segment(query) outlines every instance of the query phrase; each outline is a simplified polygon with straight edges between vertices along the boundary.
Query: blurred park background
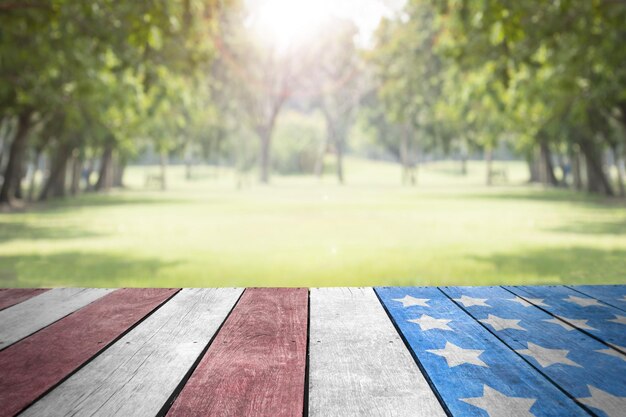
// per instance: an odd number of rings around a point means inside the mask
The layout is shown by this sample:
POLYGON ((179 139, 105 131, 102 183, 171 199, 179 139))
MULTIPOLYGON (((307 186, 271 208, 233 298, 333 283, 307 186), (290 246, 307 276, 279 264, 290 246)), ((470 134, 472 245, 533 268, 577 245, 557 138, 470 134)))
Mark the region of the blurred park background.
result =
POLYGON ((139 2, 48 0, 21 2, 0 0, 0 287, 63 286, 304 286, 445 285, 626 283, 626 24, 626 3, 605 0, 504 2, 492 0, 148 0, 139 2))

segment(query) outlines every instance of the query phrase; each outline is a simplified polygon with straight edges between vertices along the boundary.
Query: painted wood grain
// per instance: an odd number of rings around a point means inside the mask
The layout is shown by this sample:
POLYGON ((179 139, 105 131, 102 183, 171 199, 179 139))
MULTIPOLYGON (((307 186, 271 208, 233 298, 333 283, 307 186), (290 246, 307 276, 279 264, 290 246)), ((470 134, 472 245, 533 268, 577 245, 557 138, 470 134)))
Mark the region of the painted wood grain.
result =
POLYGON ((618 308, 623 311, 626 311, 626 285, 588 285, 584 286, 569 286, 573 289, 586 295, 597 299, 611 306, 618 308))
POLYGON ((4 349, 14 343, 32 334, 113 291, 113 289, 56 288, 1 311, 0 312, 0 349, 4 349))
POLYGON ((109 294, 0 352, 0 367, 2 374, 0 381, 0 417, 13 416, 31 403, 99 352, 104 349, 113 341, 178 291, 177 289, 120 289, 109 294))
POLYGON ((172 417, 205 416, 289 417, 302 416, 303 409, 306 356, 308 291, 304 289, 286 289, 247 289, 169 411, 167 415, 172 417))
POLYGON ((0 310, 7 308, 47 291, 49 289, 0 289, 0 310))
POLYGON ((311 288, 310 300, 309 417, 339 416, 346 417, 428 417, 446 416, 444 410, 401 339, 372 289, 368 288, 311 288))
POLYGON ((623 311, 613 307, 566 287, 560 286, 545 286, 539 287, 529 286, 521 287, 505 287, 512 292, 532 302, 532 299, 542 299, 544 305, 541 307, 555 317, 554 325, 557 326, 559 321, 565 322, 570 326, 581 330, 599 339, 626 354, 626 315, 623 311))
POLYGON ((183 289, 160 308, 88 364, 23 412, 22 416, 121 416, 154 417, 163 407, 211 339, 240 296, 241 289, 183 289))
MULTIPOLYGON (((586 412, 497 338, 478 323, 437 288, 391 288, 376 288, 381 299, 452 415, 461 417, 470 416, 534 416, 538 417, 575 416, 588 416, 586 412)), ((482 304, 477 300, 463 300, 469 304, 482 304)))
MULTIPOLYGON (((518 325, 526 331, 509 328, 497 330, 486 322, 484 327, 524 358, 539 371, 546 375, 573 398, 587 398, 591 395, 590 386, 609 394, 604 404, 599 404, 592 410, 598 414, 615 407, 626 400, 626 357, 603 343, 578 331, 569 331, 561 326, 556 326, 551 322, 552 316, 532 304, 525 303, 508 291, 500 287, 447 287, 442 289, 450 298, 459 299, 464 296, 484 300, 487 306, 461 307, 477 321, 488 321, 490 315, 508 319, 520 320, 518 325)), ((534 302, 542 303, 539 299, 534 302)))

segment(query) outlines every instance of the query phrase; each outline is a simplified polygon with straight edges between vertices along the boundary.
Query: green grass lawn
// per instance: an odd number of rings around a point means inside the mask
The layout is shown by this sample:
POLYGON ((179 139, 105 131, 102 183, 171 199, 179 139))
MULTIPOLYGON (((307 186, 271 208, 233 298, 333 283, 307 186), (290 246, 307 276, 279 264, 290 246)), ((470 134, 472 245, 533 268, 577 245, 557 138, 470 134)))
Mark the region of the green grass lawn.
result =
POLYGON ((194 180, 184 181, 182 167, 170 167, 170 190, 166 192, 141 190, 145 173, 156 168, 130 167, 127 190, 104 195, 89 195, 37 207, 22 213, 0 214, 0 287, 55 286, 319 286, 543 284, 584 283, 626 283, 626 204, 559 190, 545 190, 522 185, 527 172, 522 163, 507 163, 510 183, 488 188, 483 185, 484 164, 470 163, 470 176, 460 176, 454 163, 435 163, 421 169, 418 187, 400 187, 398 166, 352 159, 347 162, 347 186, 338 186, 330 175, 322 183, 311 177, 274 177, 272 185, 237 190, 231 173, 208 167, 197 168, 194 180))

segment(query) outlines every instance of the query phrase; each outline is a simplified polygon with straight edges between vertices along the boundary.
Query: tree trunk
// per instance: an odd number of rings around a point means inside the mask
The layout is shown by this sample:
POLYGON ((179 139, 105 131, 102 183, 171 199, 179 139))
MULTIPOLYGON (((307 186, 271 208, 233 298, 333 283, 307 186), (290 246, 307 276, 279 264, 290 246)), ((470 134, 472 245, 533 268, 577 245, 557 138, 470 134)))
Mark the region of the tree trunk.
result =
POLYGON ((35 193, 36 181, 36 177, 38 173, 42 151, 42 149, 37 149, 34 160, 33 171, 30 180, 28 191, 28 201, 33 201, 35 193))
POLYGON ((576 150, 572 150, 570 156, 572 167, 573 185, 575 189, 579 191, 583 189, 582 172, 580 160, 581 160, 580 153, 576 150))
POLYGON ((112 142, 107 142, 102 155, 101 160, 98 179, 94 187, 96 191, 102 191, 110 189, 112 183, 111 179, 112 161, 113 146, 112 142))
POLYGON ((468 160, 468 158, 466 154, 461 154, 461 156, 460 163, 461 161, 460 168, 460 172, 462 176, 467 176, 468 172, 467 164, 468 160))
POLYGON ((543 185, 554 186, 558 186, 558 181, 554 173, 554 167, 552 161, 552 155, 548 143, 544 140, 540 140, 541 167, 541 177, 543 185))
POLYGON ((80 182, 82 167, 82 161, 78 152, 75 152, 75 155, 72 156, 71 171, 71 175, 70 194, 74 196, 80 192, 80 182))
POLYGON ((186 180, 191 180, 192 178, 192 163, 191 159, 186 159, 185 164, 185 176, 186 180))
POLYGON ((23 200, 24 196, 22 184, 24 179, 26 175, 27 168, 24 160, 23 159, 19 165, 17 179, 15 187, 15 191, 14 195, 16 199, 21 200, 23 200))
POLYGON ((616 168, 617 174, 617 178, 619 190, 619 195, 623 198, 626 194, 626 192, 624 184, 623 169, 619 152, 618 153, 617 145, 613 145, 611 148, 613 157, 614 164, 616 168))
POLYGON ((461 140, 460 151, 460 172, 462 176, 467 176, 468 172, 468 161, 469 155, 468 144, 466 139, 461 140))
POLYGON ((7 145, 10 141, 10 138, 14 136, 15 124, 14 118, 10 117, 4 117, 0 122, 0 169, 3 172, 5 166, 4 162, 7 149, 7 145))
POLYGON ((339 184, 344 185, 344 178, 343 159, 344 147, 343 140, 339 139, 336 142, 336 169, 337 177, 339 184))
POLYGON ((192 179, 192 175, 193 155, 191 149, 191 147, 187 141, 187 143, 185 147, 185 177, 188 181, 192 179))
POLYGON ((61 143, 58 148, 52 167, 50 174, 45 183, 38 200, 43 201, 51 197, 64 197, 66 194, 66 176, 68 163, 71 153, 71 148, 69 144, 65 143, 61 143))
POLYGON ((265 184, 269 184, 270 168, 270 153, 271 137, 271 133, 270 129, 265 129, 261 132, 260 139, 261 143, 260 156, 260 176, 259 178, 261 183, 265 184))
POLYGON ((529 183, 541 183, 541 169, 539 161, 540 161, 540 153, 539 149, 535 146, 533 148, 527 157, 527 161, 529 169, 529 183))
POLYGON ((598 150, 596 145, 587 140, 583 140, 580 144, 581 150, 585 157, 587 177, 587 190, 592 193, 604 194, 610 196, 615 195, 609 181, 603 168, 602 157, 600 150, 598 150))
POLYGON ((87 164, 84 175, 83 175, 85 179, 85 191, 90 191, 92 190, 91 181, 91 177, 94 170, 94 167, 95 163, 93 158, 90 158, 87 164))
POLYGON ((116 167, 113 180, 113 186, 123 188, 124 186, 123 180, 126 166, 126 159, 124 158, 118 157, 117 160, 115 167, 116 167))
POLYGON ((493 158, 493 152, 491 148, 486 148, 484 156, 486 164, 486 185, 490 187, 493 183, 493 170, 492 166, 493 158))
POLYGON ((161 180, 161 190, 165 191, 167 187, 166 184, 166 179, 167 157, 167 153, 163 151, 162 151, 160 155, 161 180))
POLYGON ((402 168, 402 184, 405 185, 410 184, 411 173, 410 172, 409 147, 408 128, 405 123, 402 127, 402 132, 400 136, 400 144, 399 149, 400 161, 402 168))
POLYGON ((28 135, 31 125, 31 117, 32 111, 26 110, 18 116, 18 122, 17 130, 9 151, 9 159, 5 170, 3 183, 0 192, 0 203, 6 203, 11 204, 19 184, 24 156, 27 143, 28 135))

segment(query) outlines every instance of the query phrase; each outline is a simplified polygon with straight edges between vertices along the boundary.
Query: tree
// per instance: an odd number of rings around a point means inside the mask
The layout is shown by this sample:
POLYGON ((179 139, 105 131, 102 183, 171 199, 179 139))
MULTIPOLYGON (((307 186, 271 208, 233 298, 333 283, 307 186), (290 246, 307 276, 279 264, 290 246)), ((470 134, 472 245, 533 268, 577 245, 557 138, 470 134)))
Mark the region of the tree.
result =
POLYGON ((351 126, 354 122, 357 108, 362 94, 361 77, 362 67, 355 40, 358 30, 352 21, 340 19, 331 19, 322 31, 323 36, 316 38, 317 49, 313 74, 308 79, 309 83, 314 83, 316 87, 309 87, 318 89, 313 95, 324 116, 326 122, 327 138, 321 149, 315 173, 320 176, 323 169, 323 156, 332 145, 336 158, 336 171, 338 180, 340 184, 344 183, 343 157, 346 150, 347 140, 351 126))
POLYGON ((384 110, 385 122, 395 125, 395 149, 402 166, 404 183, 411 184, 416 183, 416 171, 420 158, 420 154, 427 148, 433 148, 440 145, 446 140, 437 112, 437 102, 442 99, 443 78, 444 74, 442 60, 435 48, 435 41, 438 34, 434 8, 424 2, 414 1, 407 4, 400 18, 383 20, 377 31, 375 48, 368 56, 373 68, 377 94, 384 110))

